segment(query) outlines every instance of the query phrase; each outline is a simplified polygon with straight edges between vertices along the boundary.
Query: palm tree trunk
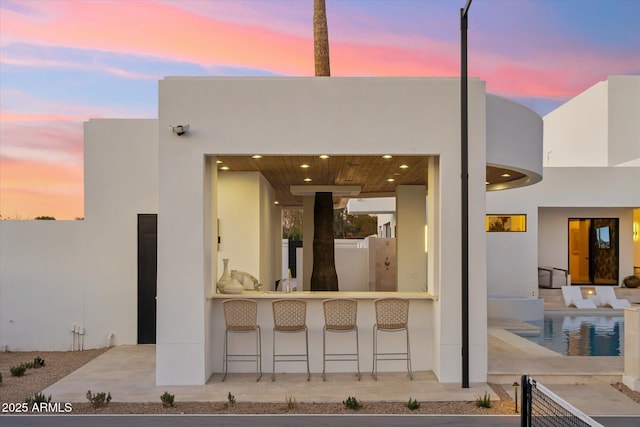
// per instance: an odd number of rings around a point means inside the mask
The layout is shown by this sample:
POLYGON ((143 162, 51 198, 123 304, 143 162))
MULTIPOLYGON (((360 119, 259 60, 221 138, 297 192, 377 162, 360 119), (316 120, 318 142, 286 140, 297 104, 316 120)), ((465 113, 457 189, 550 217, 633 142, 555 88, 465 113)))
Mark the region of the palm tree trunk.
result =
POLYGON ((314 15, 313 19, 314 33, 314 49, 315 71, 315 76, 330 76, 329 46, 328 33, 326 14, 325 0, 314 0, 314 15))
POLYGON ((338 291, 338 280, 335 265, 334 238, 333 231, 333 200, 331 192, 319 192, 315 194, 314 215, 313 265, 313 269, 311 279, 311 291, 338 291))
MULTIPOLYGON (((333 200, 331 192, 323 192, 315 194, 314 213, 313 267, 311 279, 311 291, 338 291, 338 283, 335 263, 333 217, 333 200)), ((327 26, 325 0, 314 0, 314 16, 313 20, 314 30, 314 52, 315 76, 330 76, 328 31, 327 26)))

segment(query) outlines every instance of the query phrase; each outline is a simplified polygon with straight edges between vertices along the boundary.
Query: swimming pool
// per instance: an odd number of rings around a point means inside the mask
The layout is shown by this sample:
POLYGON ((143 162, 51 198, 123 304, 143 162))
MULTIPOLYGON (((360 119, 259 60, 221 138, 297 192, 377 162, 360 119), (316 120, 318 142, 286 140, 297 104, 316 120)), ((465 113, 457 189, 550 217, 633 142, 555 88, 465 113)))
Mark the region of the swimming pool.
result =
POLYGON ((622 356, 624 347, 624 316, 579 316, 557 315, 545 315, 544 320, 527 322, 540 328, 540 334, 533 336, 521 334, 524 338, 558 353, 569 356, 622 356))

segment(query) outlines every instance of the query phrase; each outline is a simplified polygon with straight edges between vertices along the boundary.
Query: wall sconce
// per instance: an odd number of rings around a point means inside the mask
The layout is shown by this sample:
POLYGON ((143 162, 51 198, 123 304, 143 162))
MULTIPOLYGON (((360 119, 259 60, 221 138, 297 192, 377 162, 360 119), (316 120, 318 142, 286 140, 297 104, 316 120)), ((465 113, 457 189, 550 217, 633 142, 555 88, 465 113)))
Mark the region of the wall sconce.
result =
POLYGON ((634 222, 633 225, 633 240, 636 241, 638 240, 639 236, 639 224, 636 222, 634 222))
POLYGON ((170 126, 173 132, 179 136, 181 136, 183 135, 189 130, 190 126, 189 124, 184 124, 186 125, 182 125, 170 126))

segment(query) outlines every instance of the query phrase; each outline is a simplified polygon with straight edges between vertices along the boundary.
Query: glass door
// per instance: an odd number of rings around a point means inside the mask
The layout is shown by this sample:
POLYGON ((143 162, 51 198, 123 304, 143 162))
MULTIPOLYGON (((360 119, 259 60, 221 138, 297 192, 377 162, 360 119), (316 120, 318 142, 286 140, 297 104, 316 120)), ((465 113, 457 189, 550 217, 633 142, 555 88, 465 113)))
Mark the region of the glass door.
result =
POLYGON ((569 218, 569 240, 568 244, 569 272, 572 278, 572 284, 611 285, 618 285, 619 263, 619 245, 618 240, 619 218, 569 218))

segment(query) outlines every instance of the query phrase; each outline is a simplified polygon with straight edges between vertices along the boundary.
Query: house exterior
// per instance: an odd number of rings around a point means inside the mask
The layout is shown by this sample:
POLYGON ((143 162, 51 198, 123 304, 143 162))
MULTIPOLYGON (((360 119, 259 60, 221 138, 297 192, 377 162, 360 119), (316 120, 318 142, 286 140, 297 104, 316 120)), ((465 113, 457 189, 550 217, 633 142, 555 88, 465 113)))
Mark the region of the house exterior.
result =
MULTIPOLYGON (((259 171, 222 171, 216 160, 256 154, 283 158, 325 155, 335 158, 350 156, 412 156, 425 158, 424 183, 396 187, 398 271, 398 293, 424 291, 434 297, 423 308, 424 347, 430 352, 420 360, 419 369, 432 370, 442 383, 459 382, 461 337, 460 124, 459 79, 444 78, 242 78, 168 77, 159 82, 158 120, 91 120, 85 124, 85 220, 72 222, 0 221, 0 348, 69 350, 76 327, 81 330, 85 349, 140 342, 139 270, 140 216, 157 214, 157 301, 154 305, 157 384, 203 384, 219 369, 221 350, 213 292, 225 257, 270 288, 281 275, 280 205, 276 205, 276 187, 259 171), (188 124, 189 131, 179 136, 172 128, 188 124)), ((640 205, 640 171, 638 155, 638 77, 611 77, 545 117, 544 146, 542 119, 532 111, 516 103, 486 93, 484 82, 472 78, 469 83, 469 201, 471 382, 484 382, 487 376, 487 296, 526 297, 537 308, 537 267, 541 265, 568 266, 567 218, 617 216, 620 228, 619 277, 630 274, 638 263, 638 244, 632 235, 634 212, 640 205), (486 233, 485 214, 526 214, 526 232, 486 233), (592 163, 578 168, 571 153, 557 147, 576 140, 589 141, 592 163), (520 174, 516 180, 486 183, 488 167, 520 174), (576 135, 576 122, 593 129, 576 135), (609 159, 602 163, 602 143, 609 159)), ((306 216, 314 197, 303 195, 306 216)), ((305 275, 312 255, 305 249, 305 275)))

